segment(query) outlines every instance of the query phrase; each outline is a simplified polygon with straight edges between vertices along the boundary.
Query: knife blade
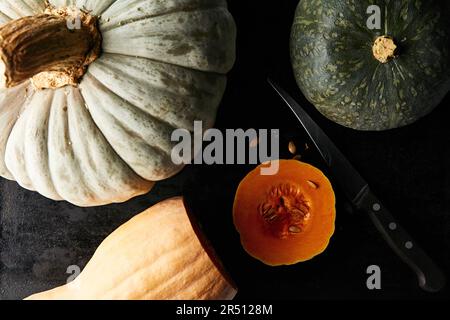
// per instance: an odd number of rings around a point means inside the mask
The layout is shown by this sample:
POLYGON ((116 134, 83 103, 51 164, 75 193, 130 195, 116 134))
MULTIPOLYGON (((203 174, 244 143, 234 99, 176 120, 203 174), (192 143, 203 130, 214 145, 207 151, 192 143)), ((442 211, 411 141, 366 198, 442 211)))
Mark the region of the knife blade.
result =
POLYGON ((347 159, 326 134, 297 102, 283 89, 278 85, 268 78, 268 82, 288 106, 295 115, 311 139, 328 166, 332 175, 346 196, 358 210, 366 212, 383 238, 398 256, 416 273, 420 287, 426 291, 431 292, 438 292, 445 286, 446 280, 443 273, 425 252, 399 224, 388 210, 378 199, 370 189, 369 185, 347 159))

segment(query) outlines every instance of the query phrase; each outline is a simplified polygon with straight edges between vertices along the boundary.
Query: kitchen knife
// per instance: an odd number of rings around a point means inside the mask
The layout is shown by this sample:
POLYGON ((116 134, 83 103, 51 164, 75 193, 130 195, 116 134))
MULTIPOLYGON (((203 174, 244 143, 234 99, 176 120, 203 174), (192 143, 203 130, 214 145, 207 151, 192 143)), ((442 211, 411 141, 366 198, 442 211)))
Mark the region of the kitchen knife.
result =
POLYGON ((294 113, 320 153, 323 158, 330 169, 332 175, 340 186, 344 193, 356 208, 367 213, 378 230, 389 245, 395 252, 417 275, 420 287, 425 290, 431 292, 436 292, 441 290, 445 285, 445 277, 442 272, 429 257, 402 227, 395 220, 395 219, 371 191, 368 184, 339 150, 330 139, 297 102, 285 91, 278 85, 269 79, 269 83, 281 97, 294 113))

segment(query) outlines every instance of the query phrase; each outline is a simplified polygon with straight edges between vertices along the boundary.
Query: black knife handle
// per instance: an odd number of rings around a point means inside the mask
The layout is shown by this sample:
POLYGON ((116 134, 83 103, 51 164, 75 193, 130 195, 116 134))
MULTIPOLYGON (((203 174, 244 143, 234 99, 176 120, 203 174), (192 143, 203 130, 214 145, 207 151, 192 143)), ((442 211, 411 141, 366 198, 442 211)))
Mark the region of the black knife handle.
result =
POLYGON ((420 287, 425 290, 431 292, 439 292, 445 285, 446 280, 444 275, 431 259, 402 227, 396 222, 394 218, 371 191, 367 188, 360 197, 357 203, 357 208, 368 213, 375 226, 389 245, 395 252, 417 275, 420 287))

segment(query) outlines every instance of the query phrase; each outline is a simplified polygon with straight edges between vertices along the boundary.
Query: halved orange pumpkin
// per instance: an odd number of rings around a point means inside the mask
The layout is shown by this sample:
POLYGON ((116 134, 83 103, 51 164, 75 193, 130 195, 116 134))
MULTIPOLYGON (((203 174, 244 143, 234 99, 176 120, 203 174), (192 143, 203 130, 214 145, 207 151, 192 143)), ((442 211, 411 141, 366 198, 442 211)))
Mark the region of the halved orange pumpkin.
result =
POLYGON ((327 177, 318 169, 308 164, 295 160, 279 160, 279 171, 274 175, 261 175, 262 165, 249 173, 239 185, 235 198, 233 210, 233 217, 235 226, 241 237, 241 242, 244 248, 250 255, 268 265, 274 266, 289 265, 308 260, 323 252, 327 247, 335 228, 335 195, 331 184, 327 177))

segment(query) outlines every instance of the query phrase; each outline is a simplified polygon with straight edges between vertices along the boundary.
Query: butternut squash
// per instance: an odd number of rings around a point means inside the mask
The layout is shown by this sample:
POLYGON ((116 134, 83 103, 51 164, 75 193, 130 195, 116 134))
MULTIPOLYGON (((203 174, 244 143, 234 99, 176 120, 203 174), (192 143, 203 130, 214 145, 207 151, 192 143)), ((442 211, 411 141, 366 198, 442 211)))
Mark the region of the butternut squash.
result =
POLYGON ((117 300, 215 300, 232 299, 237 291, 223 270, 222 266, 194 223, 193 225, 182 200, 180 197, 161 202, 135 217, 112 233, 99 247, 80 275, 71 283, 49 291, 29 296, 29 300, 117 300))

